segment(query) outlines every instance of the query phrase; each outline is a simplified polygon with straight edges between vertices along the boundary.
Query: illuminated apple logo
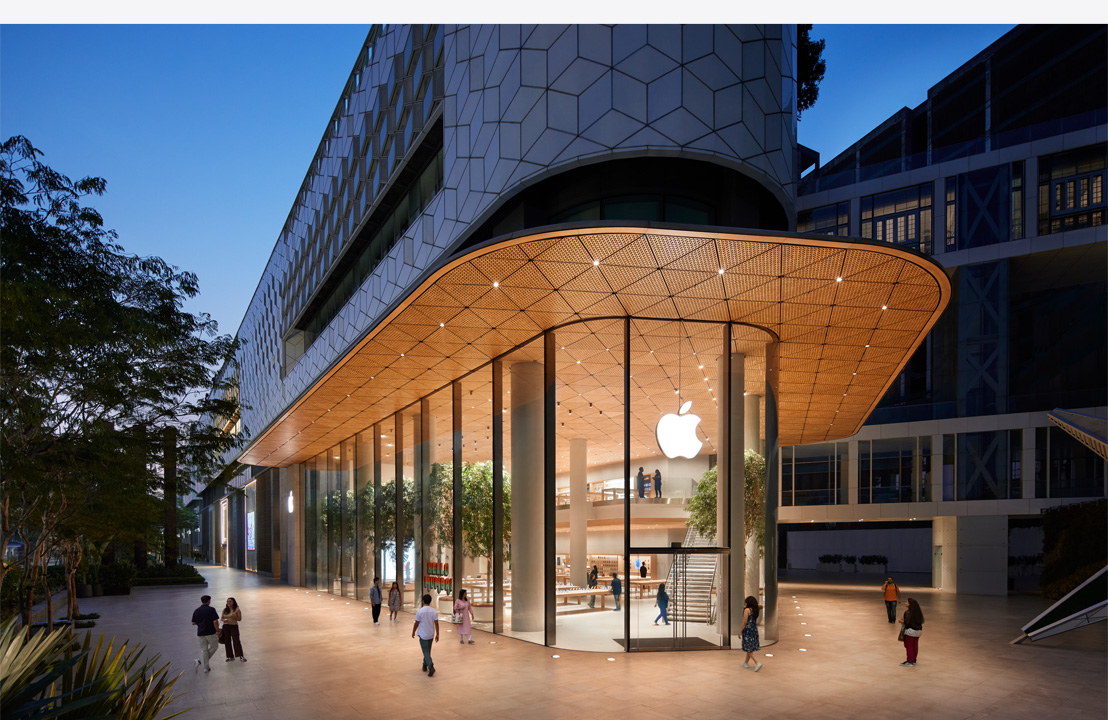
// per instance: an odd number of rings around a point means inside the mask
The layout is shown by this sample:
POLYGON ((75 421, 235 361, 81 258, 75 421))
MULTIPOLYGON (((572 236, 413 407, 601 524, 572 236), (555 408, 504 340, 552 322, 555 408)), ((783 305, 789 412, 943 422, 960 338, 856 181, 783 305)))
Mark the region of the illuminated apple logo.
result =
POLYGON ((660 450, 670 459, 679 457, 695 458, 704 444, 697 438, 696 429, 701 420, 699 416, 687 413, 691 407, 692 401, 686 401, 681 407, 678 414, 666 414, 659 421, 656 428, 656 437, 660 450))

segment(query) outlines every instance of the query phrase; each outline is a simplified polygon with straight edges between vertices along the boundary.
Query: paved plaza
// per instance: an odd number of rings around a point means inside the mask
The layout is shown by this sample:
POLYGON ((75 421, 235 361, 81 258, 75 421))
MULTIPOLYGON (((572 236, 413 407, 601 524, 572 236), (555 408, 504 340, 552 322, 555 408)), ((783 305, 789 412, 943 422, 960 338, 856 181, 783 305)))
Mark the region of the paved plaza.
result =
POLYGON ((184 717, 243 720, 363 720, 367 718, 570 718, 574 717, 852 719, 964 718, 1102 720, 1108 715, 1106 627, 1102 624, 1033 644, 1009 645, 1023 624, 1047 606, 1039 598, 961 596, 910 586, 903 588, 919 601, 927 619, 916 668, 900 667, 904 654, 877 587, 817 582, 781 583, 781 636, 758 674, 742 669, 740 651, 631 654, 558 650, 475 631, 475 645, 460 645, 448 622, 442 623, 443 639, 433 650, 437 672, 432 679, 421 672, 419 644, 411 638, 412 614, 401 613, 401 622, 373 626, 367 604, 287 586, 249 573, 201 565, 210 587, 136 588, 131 595, 81 600, 81 611, 102 613, 94 631, 142 643, 181 673, 173 709, 192 708, 184 717), (248 662, 224 663, 222 646, 208 674, 193 671, 198 649, 190 616, 205 591, 221 609, 227 596, 235 596, 243 610, 242 641, 248 662))

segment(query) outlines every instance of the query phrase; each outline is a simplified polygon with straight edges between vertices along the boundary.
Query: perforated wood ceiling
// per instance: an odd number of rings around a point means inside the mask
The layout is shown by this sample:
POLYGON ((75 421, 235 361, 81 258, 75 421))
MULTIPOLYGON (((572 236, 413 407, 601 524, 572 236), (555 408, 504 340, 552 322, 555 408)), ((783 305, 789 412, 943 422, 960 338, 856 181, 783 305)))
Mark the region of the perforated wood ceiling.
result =
MULTIPOLYGON (((632 315, 632 364, 636 390, 671 412, 678 358, 690 352, 718 353, 719 327, 663 321, 684 320, 740 323, 750 328, 734 334, 732 350, 747 353, 746 390, 761 395, 764 382, 764 342, 780 338, 778 401, 780 445, 791 445, 836 439, 855 434, 951 298, 949 280, 934 260, 885 244, 826 237, 746 233, 711 233, 627 227, 577 230, 518 237, 473 251, 435 272, 249 446, 240 459, 249 464, 281 466, 305 460, 554 327, 589 319, 599 321, 558 330, 559 344, 591 360, 585 371, 559 363, 560 382, 606 384, 615 397, 622 393, 621 369, 599 359, 618 334, 615 324, 600 319, 632 315)), ((650 443, 653 429, 646 421, 633 421, 634 435, 650 443)))

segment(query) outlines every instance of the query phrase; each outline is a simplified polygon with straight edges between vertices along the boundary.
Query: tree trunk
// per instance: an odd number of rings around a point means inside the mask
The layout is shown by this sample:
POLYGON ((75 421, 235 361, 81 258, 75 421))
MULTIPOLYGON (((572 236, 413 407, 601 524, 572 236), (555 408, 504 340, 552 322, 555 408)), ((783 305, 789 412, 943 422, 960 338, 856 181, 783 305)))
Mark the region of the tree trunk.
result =
POLYGON ((137 569, 147 569, 148 563, 147 542, 145 538, 140 538, 134 542, 134 564, 137 569))
POLYGON ((760 556, 760 551, 757 541, 756 536, 752 534, 747 539, 745 546, 745 593, 747 597, 752 596, 758 599, 761 586, 761 582, 760 571, 761 567, 760 556))
POLYGON ((164 478, 163 494, 165 505, 164 538, 164 564, 166 568, 177 567, 179 550, 177 534, 177 458, 176 454, 177 436, 177 430, 173 427, 166 427, 164 431, 164 451, 163 466, 164 478))
POLYGON ((52 632, 54 628, 53 623, 53 614, 52 593, 49 581, 49 577, 48 568, 45 564, 45 557, 44 559, 44 565, 43 580, 46 597, 47 615, 47 631, 52 632))

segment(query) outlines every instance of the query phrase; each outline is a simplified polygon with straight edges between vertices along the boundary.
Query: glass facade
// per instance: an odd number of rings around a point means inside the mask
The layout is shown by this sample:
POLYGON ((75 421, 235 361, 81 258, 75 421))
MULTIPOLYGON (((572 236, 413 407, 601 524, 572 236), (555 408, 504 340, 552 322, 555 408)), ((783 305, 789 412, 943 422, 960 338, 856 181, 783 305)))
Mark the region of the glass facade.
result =
POLYGON ((920 185, 861 198, 861 234, 863 238, 906 246, 929 255, 932 250, 932 183, 925 183, 920 185))
MULTIPOLYGON (((541 644, 583 650, 726 648, 729 610, 719 602, 732 571, 726 531, 705 537, 685 527, 690 501, 727 449, 720 441, 725 366, 721 357, 730 346, 731 378, 738 382, 748 362, 762 364, 766 337, 758 330, 718 323, 614 318, 568 324, 521 346, 301 464, 303 583, 311 589, 366 602, 374 576, 380 576, 386 601, 393 581, 402 593, 403 609, 414 610, 425 593, 444 616, 452 611, 456 591, 465 590, 475 609, 474 627, 541 644), (670 600, 667 626, 654 604, 662 583, 670 600), (617 577, 622 591, 617 599, 612 589, 617 577)), ((832 446, 835 466, 845 463, 845 446, 832 446)), ((836 482, 823 493, 845 498, 845 488, 836 482)), ((743 405, 741 387, 730 397, 743 405)))
POLYGON ((1102 144, 1039 158, 1039 235, 1104 224, 1105 204, 1105 177, 1107 152, 1102 144))
POLYGON ((849 202, 842 202, 797 213, 797 232, 836 236, 849 236, 849 202))

